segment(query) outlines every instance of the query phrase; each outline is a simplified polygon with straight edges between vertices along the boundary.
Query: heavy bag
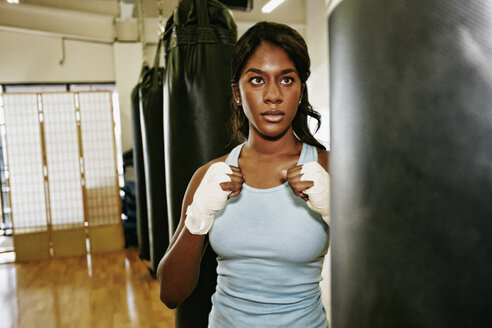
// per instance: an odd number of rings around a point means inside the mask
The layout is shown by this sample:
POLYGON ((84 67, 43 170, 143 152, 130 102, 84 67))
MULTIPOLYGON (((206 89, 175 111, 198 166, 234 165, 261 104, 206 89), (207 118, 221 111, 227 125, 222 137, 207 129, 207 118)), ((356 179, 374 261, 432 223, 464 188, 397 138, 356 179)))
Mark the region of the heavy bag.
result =
POLYGON ((330 32, 332 136, 331 172, 332 176, 332 323, 335 328, 392 327, 486 327, 492 322, 491 306, 492 294, 492 122, 492 2, 485 0, 464 1, 412 0, 344 0, 330 18, 330 32))
MULTIPOLYGON (((230 135, 226 128, 231 118, 230 100, 232 95, 230 84, 231 79, 230 64, 233 46, 236 39, 236 26, 227 8, 217 0, 181 0, 166 24, 164 39, 165 58, 164 117, 165 135, 167 192, 170 234, 174 232, 179 222, 184 193, 193 174, 199 167, 231 150, 230 135)), ((176 309, 175 316, 176 327, 207 327, 209 312, 211 308, 211 296, 215 290, 216 280, 216 256, 208 246, 206 252, 202 259, 200 277, 197 287, 191 296, 176 309)))
POLYGON ((153 67, 146 72, 143 76, 140 88, 140 121, 141 125, 145 172, 149 237, 150 259, 152 265, 153 273, 155 274, 157 267, 169 244, 168 224, 167 213, 164 162, 163 117, 163 80, 164 68, 159 67, 162 44, 162 37, 159 41, 153 67))
MULTIPOLYGON (((146 197, 146 189, 143 156, 142 139, 140 125, 140 81, 133 89, 131 94, 132 104, 132 116, 133 138, 133 167, 135 179, 135 191, 136 213, 137 239, 138 240, 139 254, 142 259, 150 260, 150 255, 148 229, 148 223, 146 197)), ((148 70, 148 66, 143 66, 141 73, 141 79, 148 70)))

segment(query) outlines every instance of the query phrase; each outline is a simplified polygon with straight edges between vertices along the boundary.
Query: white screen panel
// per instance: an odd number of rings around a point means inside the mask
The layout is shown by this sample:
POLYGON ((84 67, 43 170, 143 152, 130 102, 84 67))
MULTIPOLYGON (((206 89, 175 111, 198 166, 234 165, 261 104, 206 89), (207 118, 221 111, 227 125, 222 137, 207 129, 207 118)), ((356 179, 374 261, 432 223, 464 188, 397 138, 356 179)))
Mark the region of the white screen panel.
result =
POLYGON ((86 200, 86 216, 90 225, 103 225, 119 223, 121 220, 121 208, 117 183, 114 136, 114 127, 112 111, 111 92, 79 92, 79 98, 85 172, 86 200))
POLYGON ((82 227, 84 223, 82 193, 80 174, 79 149, 75 111, 74 93, 48 93, 43 95, 44 129, 48 172, 51 213, 51 221, 54 229, 64 229, 76 227, 82 227))
POLYGON ((47 222, 46 205, 44 189, 44 181, 42 151, 40 139, 40 130, 37 94, 3 94, 4 113, 9 171, 12 217, 14 228, 14 233, 23 233, 47 230, 47 222))

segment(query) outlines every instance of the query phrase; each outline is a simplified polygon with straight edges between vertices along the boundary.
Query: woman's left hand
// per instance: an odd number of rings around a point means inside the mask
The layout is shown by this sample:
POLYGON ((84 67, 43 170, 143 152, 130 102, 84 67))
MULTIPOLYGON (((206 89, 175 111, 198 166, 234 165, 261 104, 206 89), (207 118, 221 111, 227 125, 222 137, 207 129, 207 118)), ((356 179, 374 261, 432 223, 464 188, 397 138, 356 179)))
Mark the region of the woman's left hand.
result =
POLYGON ((295 195, 301 198, 306 201, 310 200, 309 199, 308 195, 304 193, 304 191, 314 186, 314 181, 302 181, 301 179, 303 175, 302 171, 303 165, 297 166, 291 168, 287 170, 282 170, 282 175, 284 179, 288 182, 295 195))
POLYGON ((329 175, 319 163, 315 162, 308 162, 301 166, 297 166, 282 172, 289 184, 295 194, 305 200, 310 208, 320 214, 327 223, 329 223, 330 189, 330 179, 329 175))

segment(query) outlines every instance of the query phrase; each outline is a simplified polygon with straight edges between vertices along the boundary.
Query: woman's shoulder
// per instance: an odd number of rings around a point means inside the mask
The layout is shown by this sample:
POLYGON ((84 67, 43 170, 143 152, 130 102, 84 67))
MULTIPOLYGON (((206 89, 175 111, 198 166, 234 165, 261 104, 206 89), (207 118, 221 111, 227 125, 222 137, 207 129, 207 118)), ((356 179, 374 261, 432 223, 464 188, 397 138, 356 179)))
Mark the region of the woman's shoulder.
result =
POLYGON ((232 154, 232 158, 234 158, 239 155, 240 150, 244 144, 245 143, 240 143, 242 144, 235 145, 230 152, 220 157, 214 159, 205 164, 198 169, 198 170, 206 172, 211 165, 218 162, 226 162, 227 158, 232 154))
POLYGON ((318 158, 318 162, 328 173, 330 172, 329 168, 329 161, 330 153, 328 150, 320 149, 322 148, 317 148, 318 158))
POLYGON ((212 165, 215 163, 221 162, 225 162, 227 158, 229 155, 229 153, 214 159, 205 164, 200 167, 195 171, 194 178, 196 178, 200 180, 201 182, 201 178, 205 175, 206 172, 210 167, 212 165))
POLYGON ((212 165, 215 163, 221 162, 225 162, 229 154, 226 154, 226 155, 216 158, 198 168, 194 173, 190 180, 187 191, 187 195, 189 193, 192 197, 198 186, 201 182, 207 171, 210 167, 212 165))
POLYGON ((228 153, 222 156, 212 160, 203 166, 207 166, 208 167, 215 163, 220 162, 225 162, 230 153, 228 153))

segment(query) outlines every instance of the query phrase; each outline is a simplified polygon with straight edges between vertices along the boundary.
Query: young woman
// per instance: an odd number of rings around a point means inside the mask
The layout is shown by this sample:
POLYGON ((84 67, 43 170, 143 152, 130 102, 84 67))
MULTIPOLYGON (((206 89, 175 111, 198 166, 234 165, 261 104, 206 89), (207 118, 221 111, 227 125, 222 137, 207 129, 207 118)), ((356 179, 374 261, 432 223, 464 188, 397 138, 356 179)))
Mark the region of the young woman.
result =
POLYGON ((296 31, 285 25, 261 22, 249 29, 237 42, 232 55, 232 83, 236 136, 244 141, 229 154, 214 160, 197 170, 190 182, 184 198, 181 220, 170 246, 157 271, 162 302, 173 309, 194 290, 199 276, 201 256, 204 250, 206 235, 218 257, 218 277, 216 291, 212 298, 213 305, 209 318, 209 327, 327 327, 328 323, 321 299, 320 283, 323 260, 328 248, 329 238, 329 153, 310 133, 307 122, 309 116, 320 122, 320 116, 309 104, 306 86, 310 63, 305 41, 296 31))

